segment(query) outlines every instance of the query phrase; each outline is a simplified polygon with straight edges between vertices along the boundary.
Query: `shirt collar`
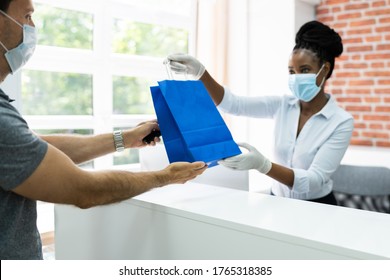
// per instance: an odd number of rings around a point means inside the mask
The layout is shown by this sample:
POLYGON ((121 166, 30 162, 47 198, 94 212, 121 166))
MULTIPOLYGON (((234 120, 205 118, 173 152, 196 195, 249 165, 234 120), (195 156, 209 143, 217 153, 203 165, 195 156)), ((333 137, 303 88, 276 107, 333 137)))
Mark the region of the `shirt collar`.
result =
MULTIPOLYGON (((314 115, 322 115, 326 118, 328 119, 336 112, 335 107, 337 107, 337 105, 334 99, 331 95, 326 93, 327 99, 328 97, 328 103, 327 101, 326 105, 322 108, 323 109, 314 115)), ((294 97, 289 100, 288 101, 289 105, 295 106, 299 106, 299 99, 294 97)))
POLYGON ((334 115, 336 111, 335 109, 337 106, 337 105, 334 99, 330 94, 326 94, 327 98, 328 96, 328 101, 324 107, 323 107, 321 111, 316 114, 321 114, 326 118, 328 119, 332 117, 333 113, 334 115))
POLYGON ((4 98, 6 101, 11 102, 16 101, 12 99, 1 90, 3 89, 0 89, 0 98, 4 98))

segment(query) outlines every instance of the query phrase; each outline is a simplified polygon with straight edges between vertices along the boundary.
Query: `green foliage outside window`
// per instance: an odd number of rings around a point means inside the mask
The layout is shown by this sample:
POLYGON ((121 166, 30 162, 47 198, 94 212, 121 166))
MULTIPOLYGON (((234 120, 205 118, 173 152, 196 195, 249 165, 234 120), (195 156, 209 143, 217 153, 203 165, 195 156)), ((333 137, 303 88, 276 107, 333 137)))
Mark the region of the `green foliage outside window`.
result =
POLYGON ((188 53, 188 33, 186 30, 144 23, 121 20, 114 20, 114 31, 113 52, 134 55, 139 55, 160 57, 164 57, 168 54, 173 53, 188 53))
POLYGON ((93 23, 94 25, 93 15, 85 13, 56 8, 54 8, 48 5, 36 4, 34 16, 34 20, 39 32, 38 43, 41 45, 53 46, 70 48, 87 49, 92 49, 93 45, 93 23))
POLYGON ((139 151, 136 149, 127 149, 119 154, 114 154, 114 159, 113 164, 116 165, 121 165, 138 163, 139 161, 139 151))
POLYGON ((93 111, 92 106, 92 75, 64 73, 49 72, 28 70, 24 70, 22 77, 22 94, 23 104, 22 113, 29 115, 92 115, 93 111))
POLYGON ((113 77, 113 114, 154 114, 154 111, 150 91, 149 89, 152 83, 146 79, 131 77, 113 77))

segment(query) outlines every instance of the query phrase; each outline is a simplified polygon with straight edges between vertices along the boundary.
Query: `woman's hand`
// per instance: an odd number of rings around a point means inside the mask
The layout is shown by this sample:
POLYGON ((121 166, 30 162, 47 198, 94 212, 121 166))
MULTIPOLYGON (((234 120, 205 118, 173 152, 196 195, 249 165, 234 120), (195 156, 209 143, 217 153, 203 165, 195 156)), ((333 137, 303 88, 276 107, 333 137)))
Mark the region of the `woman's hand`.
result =
POLYGON ((171 70, 172 71, 179 74, 187 74, 191 75, 197 80, 201 78, 205 71, 205 67, 195 58, 189 55, 185 54, 172 54, 168 56, 164 62, 171 70))
POLYGON ((218 163, 226 167, 237 170, 247 170, 254 169, 264 174, 266 174, 270 171, 272 167, 272 163, 252 146, 246 143, 238 143, 239 146, 244 148, 250 151, 242 154, 221 160, 218 163))

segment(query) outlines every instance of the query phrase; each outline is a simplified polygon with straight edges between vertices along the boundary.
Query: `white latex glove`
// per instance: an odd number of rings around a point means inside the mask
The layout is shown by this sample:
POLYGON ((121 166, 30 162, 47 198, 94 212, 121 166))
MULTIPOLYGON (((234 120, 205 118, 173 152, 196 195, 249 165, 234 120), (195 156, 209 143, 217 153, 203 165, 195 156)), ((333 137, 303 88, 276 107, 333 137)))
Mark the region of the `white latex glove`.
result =
POLYGON ((195 58, 189 55, 185 54, 170 54, 164 62, 166 64, 170 67, 171 71, 172 71, 179 74, 189 74, 191 75, 197 80, 203 75, 205 71, 205 67, 195 58))
POLYGON ((239 170, 245 170, 254 169, 264 174, 267 174, 271 170, 272 164, 270 160, 265 157, 252 146, 246 143, 238 143, 239 146, 245 148, 250 152, 244 153, 218 161, 219 164, 232 169, 239 170))

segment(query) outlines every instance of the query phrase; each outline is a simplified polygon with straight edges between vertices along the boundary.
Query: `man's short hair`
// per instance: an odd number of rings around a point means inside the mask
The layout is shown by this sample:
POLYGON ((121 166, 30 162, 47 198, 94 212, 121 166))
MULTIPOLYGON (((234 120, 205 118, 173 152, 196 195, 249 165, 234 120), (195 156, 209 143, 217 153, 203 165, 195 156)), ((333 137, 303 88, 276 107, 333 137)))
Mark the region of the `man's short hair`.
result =
POLYGON ((8 10, 10 3, 12 0, 2 0, 0 3, 0 10, 4 11, 5 12, 8 10))

